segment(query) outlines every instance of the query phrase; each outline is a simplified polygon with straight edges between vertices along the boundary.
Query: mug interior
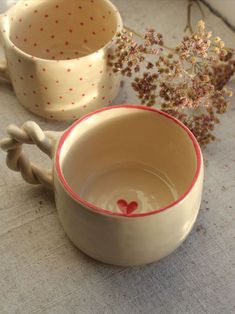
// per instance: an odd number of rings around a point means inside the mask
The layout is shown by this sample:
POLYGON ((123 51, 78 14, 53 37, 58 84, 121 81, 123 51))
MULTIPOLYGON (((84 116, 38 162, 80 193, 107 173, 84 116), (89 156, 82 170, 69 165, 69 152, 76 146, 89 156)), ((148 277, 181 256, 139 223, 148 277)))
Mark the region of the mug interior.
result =
POLYGON ((161 210, 177 201, 187 193, 191 187, 198 171, 201 158, 199 146, 192 134, 179 122, 172 117, 150 108, 133 106, 121 106, 103 109, 76 122, 62 137, 57 153, 57 169, 66 188, 80 201, 91 207, 114 213, 128 215, 149 213, 157 210, 161 210))
POLYGON ((38 0, 34 1, 28 0, 22 0, 10 9, 8 18, 9 24, 9 36, 13 44, 28 54, 39 58, 60 60, 71 59, 81 57, 92 53, 103 47, 112 40, 115 34, 121 27, 121 19, 119 14, 115 7, 107 0, 38 0))

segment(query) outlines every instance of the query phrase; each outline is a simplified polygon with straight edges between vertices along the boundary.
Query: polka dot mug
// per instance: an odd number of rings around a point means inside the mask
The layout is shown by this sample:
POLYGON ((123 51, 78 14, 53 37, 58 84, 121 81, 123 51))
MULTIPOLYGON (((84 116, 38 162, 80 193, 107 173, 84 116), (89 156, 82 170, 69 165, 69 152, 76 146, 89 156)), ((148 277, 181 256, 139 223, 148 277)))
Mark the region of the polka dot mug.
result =
POLYGON ((6 62, 0 62, 0 77, 10 81, 21 104, 30 111, 46 118, 60 120, 73 120, 93 110, 111 103, 118 91, 120 80, 119 74, 114 74, 108 65, 108 55, 114 48, 115 35, 122 29, 122 20, 118 11, 109 0, 52 0, 48 1, 42 0, 33 1, 29 0, 20 0, 4 14, 0 18, 1 35, 6 58, 6 62))

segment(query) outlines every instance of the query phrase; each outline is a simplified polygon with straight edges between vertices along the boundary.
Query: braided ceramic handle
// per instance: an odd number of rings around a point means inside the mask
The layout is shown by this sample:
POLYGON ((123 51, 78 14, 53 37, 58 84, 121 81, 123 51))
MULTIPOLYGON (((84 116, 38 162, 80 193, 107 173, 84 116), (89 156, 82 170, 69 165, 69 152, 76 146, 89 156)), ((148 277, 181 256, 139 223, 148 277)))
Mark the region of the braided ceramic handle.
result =
POLYGON ((0 146, 3 150, 7 152, 7 156, 6 161, 8 167, 14 171, 20 172, 25 181, 32 184, 42 184, 46 186, 51 189, 53 188, 52 170, 45 170, 30 162, 26 155, 22 150, 22 144, 35 144, 41 150, 45 153, 52 158, 55 150, 56 143, 61 134, 60 132, 43 131, 35 122, 29 121, 25 123, 20 128, 15 125, 9 125, 7 129, 7 133, 9 134, 9 138, 6 138, 0 141, 0 146))

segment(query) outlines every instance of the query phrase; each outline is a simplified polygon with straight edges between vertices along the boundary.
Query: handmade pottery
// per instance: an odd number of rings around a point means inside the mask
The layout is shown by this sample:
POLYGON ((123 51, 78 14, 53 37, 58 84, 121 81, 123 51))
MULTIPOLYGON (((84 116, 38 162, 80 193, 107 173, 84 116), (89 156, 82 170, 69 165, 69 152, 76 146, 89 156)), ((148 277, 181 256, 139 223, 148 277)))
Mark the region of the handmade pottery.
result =
POLYGON ((16 171, 20 171, 27 182, 35 184, 42 183, 54 190, 57 209, 60 219, 65 231, 76 246, 89 255, 96 259, 107 263, 119 265, 135 265, 153 262, 169 254, 181 244, 189 233, 196 219, 200 205, 203 181, 203 162, 200 147, 193 135, 183 124, 174 118, 158 110, 140 106, 121 105, 102 109, 87 115, 76 122, 63 133, 43 131, 33 122, 27 122, 20 129, 13 125, 9 126, 8 131, 10 138, 1 141, 1 147, 8 152, 7 163, 10 168, 16 171), (34 143, 53 159, 53 171, 45 171, 29 162, 21 151, 22 143, 34 143))
POLYGON ((4 14, 0 16, 0 26, 2 40, 7 62, 0 62, 0 76, 5 79, 9 79, 12 84, 17 97, 22 105, 36 114, 50 119, 63 120, 77 119, 86 113, 111 103, 118 91, 120 80, 120 74, 114 74, 108 64, 108 54, 112 52, 115 46, 115 36, 122 28, 122 21, 119 13, 110 1, 106 0, 91 1, 77 0, 39 0, 35 1, 27 0, 20 0, 4 14))

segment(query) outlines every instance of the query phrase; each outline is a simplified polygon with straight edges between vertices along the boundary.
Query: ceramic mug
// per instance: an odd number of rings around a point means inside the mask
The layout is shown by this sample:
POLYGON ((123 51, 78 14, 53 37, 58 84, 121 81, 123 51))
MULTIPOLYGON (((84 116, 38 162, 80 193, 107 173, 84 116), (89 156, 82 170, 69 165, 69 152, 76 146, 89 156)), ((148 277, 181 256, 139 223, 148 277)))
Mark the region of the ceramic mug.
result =
POLYGON ((1 146, 7 153, 7 164, 12 170, 20 171, 27 182, 35 184, 42 183, 54 190, 56 205, 60 219, 65 231, 74 244, 88 255, 102 262, 119 265, 135 265, 148 263, 156 261, 174 251, 186 238, 195 222, 200 206, 203 181, 203 161, 200 147, 192 133, 180 122, 167 114, 157 110, 141 106, 120 105, 101 109, 85 116, 76 122, 63 133, 49 132, 44 132, 33 122, 28 122, 20 129, 13 125, 9 126, 8 131, 10 138, 1 141, 1 146), (29 162, 21 150, 22 143, 35 144, 53 159, 53 171, 46 171, 29 162))
POLYGON ((120 74, 114 74, 108 64, 108 56, 115 46, 114 41, 116 33, 122 30, 122 20, 118 11, 109 0, 94 0, 89 1, 79 0, 39 0, 35 1, 27 0, 20 0, 4 14, 0 18, 1 35, 7 62, 0 62, 0 76, 5 79, 9 79, 12 84, 17 97, 22 105, 35 114, 51 119, 62 120, 73 120, 95 109, 103 107, 112 102, 118 91, 120 80, 120 74))

